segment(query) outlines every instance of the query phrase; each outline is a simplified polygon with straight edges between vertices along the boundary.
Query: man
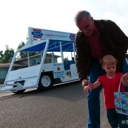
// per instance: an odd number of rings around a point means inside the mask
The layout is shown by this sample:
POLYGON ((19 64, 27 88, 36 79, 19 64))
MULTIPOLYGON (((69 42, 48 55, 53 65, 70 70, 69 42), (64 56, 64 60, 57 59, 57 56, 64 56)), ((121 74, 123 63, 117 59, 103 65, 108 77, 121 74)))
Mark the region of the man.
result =
MULTIPOLYGON (((122 71, 123 73, 128 72, 128 67, 126 63, 125 56, 128 46, 128 39, 126 35, 123 32, 113 21, 107 20, 94 20, 90 13, 87 11, 80 11, 76 14, 75 19, 76 26, 79 28, 79 32, 77 33, 76 40, 76 65, 78 74, 83 88, 87 85, 88 81, 88 78, 91 83, 92 83, 96 81, 98 77, 99 76, 104 74, 105 73, 102 69, 100 64, 99 61, 103 56, 109 54, 114 56, 118 61, 117 68, 117 72, 122 71)), ((100 92, 102 88, 100 85, 98 88, 88 93, 87 97, 88 105, 88 128, 100 128, 100 102, 99 98, 100 92)))

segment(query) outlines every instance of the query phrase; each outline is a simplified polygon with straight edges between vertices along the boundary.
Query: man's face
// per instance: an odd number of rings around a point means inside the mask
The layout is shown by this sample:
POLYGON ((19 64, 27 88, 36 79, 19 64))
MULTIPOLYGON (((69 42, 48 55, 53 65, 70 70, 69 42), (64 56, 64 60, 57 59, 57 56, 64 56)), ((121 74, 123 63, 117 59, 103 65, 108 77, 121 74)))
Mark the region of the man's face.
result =
POLYGON ((91 36, 94 30, 94 22, 93 18, 90 20, 85 17, 84 16, 80 23, 77 24, 77 27, 87 36, 91 36))

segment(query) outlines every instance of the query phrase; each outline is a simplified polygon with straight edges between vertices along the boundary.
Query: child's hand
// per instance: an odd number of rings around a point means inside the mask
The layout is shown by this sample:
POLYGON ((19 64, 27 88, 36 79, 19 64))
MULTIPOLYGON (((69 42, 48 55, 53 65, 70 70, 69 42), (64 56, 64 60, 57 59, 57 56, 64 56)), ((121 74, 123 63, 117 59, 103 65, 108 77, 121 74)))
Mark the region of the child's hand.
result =
POLYGON ((89 81, 89 84, 83 88, 84 92, 87 93, 90 91, 92 91, 92 85, 89 81))
POLYGON ((92 84, 86 79, 85 78, 82 82, 82 86, 85 93, 89 92, 87 91, 92 91, 92 84))

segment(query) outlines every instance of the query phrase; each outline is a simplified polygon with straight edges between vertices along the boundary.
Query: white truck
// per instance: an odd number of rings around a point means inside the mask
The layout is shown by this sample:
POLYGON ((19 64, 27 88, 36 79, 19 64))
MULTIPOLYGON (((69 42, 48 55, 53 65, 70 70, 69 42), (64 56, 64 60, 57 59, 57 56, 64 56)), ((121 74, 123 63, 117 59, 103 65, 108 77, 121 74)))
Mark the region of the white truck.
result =
POLYGON ((6 91, 10 91, 14 93, 21 93, 30 88, 36 88, 39 90, 45 90, 49 89, 55 85, 55 84, 62 83, 70 82, 79 80, 78 77, 75 64, 71 64, 70 66, 70 70, 65 70, 63 60, 64 60, 63 53, 63 52, 67 52, 72 53, 75 58, 75 47, 74 42, 75 38, 75 34, 73 33, 62 32, 49 30, 29 27, 28 30, 29 39, 27 43, 21 48, 17 51, 15 53, 12 59, 7 75, 5 79, 4 83, 0 89, 0 92, 6 91), (13 68, 13 66, 16 60, 17 54, 19 54, 19 52, 26 52, 28 56, 27 55, 28 62, 27 67, 22 68, 18 69, 17 70, 13 68), (48 63, 46 64, 44 63, 47 52, 53 52, 51 53, 57 52, 61 53, 61 57, 62 61, 61 63, 55 63, 53 60, 52 63, 48 63), (35 65, 34 66, 30 64, 30 58, 29 53, 31 52, 36 52, 40 53, 41 60, 39 64, 35 65), (67 77, 67 73, 69 73, 68 75, 67 77))

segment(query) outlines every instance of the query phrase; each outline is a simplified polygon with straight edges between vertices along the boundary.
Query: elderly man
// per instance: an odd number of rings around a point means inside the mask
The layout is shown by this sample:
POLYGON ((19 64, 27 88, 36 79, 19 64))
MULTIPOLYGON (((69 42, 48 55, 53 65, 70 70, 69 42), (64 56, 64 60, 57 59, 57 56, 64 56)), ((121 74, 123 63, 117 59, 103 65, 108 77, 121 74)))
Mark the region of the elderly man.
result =
MULTIPOLYGON (((126 63, 125 56, 128 46, 128 39, 127 37, 119 27, 113 21, 109 20, 94 20, 90 13, 87 11, 82 10, 78 12, 75 17, 75 23, 79 30, 76 37, 76 64, 77 70, 82 86, 82 87, 87 86, 87 84, 88 78, 91 83, 92 83, 96 81, 98 77, 99 76, 104 74, 105 73, 102 69, 100 64, 99 61, 103 56, 109 54, 114 56, 118 61, 117 68, 117 72, 121 72, 123 73, 128 72, 128 67, 126 63)), ((88 128, 100 128, 100 102, 99 98, 100 92, 102 88, 100 85, 98 88, 88 93, 87 97, 88 105, 88 128)))

